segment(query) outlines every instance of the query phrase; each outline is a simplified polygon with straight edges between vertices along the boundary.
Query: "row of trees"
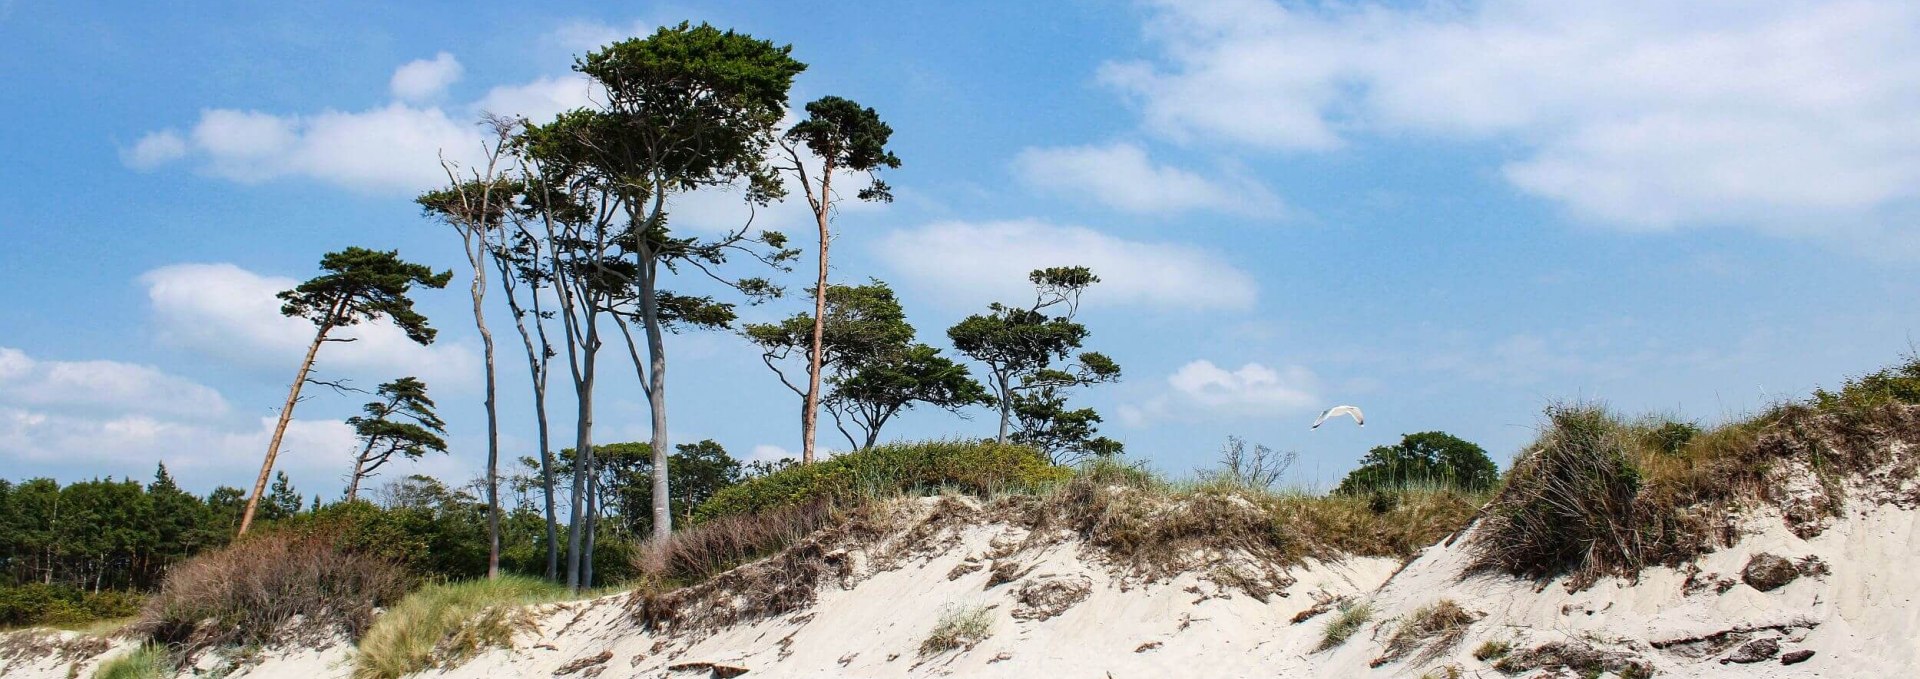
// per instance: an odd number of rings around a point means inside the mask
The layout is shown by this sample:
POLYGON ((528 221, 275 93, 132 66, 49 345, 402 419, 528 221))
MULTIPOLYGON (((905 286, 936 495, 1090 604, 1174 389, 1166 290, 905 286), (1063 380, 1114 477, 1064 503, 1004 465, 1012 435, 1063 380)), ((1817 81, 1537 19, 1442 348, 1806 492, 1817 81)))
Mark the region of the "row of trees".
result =
MULTIPOLYGON (((893 131, 873 109, 833 95, 806 104, 804 118, 783 127, 793 78, 806 68, 783 46, 732 31, 683 24, 591 51, 573 65, 596 85, 600 103, 542 122, 488 116, 480 162, 466 165, 443 159, 448 185, 417 197, 424 213, 459 236, 471 273, 468 290, 484 356, 487 466, 488 575, 499 573, 502 509, 496 345, 486 317, 487 295, 499 292, 520 339, 532 388, 539 507, 544 516, 545 574, 575 587, 589 584, 603 503, 615 503, 627 526, 664 538, 698 495, 713 456, 668 440, 667 336, 684 331, 734 329, 737 303, 759 304, 785 292, 762 274, 788 272, 801 254, 781 232, 757 228, 751 217, 714 235, 673 228, 671 208, 691 191, 728 189, 754 208, 767 207, 799 186, 818 236, 811 312, 737 329, 800 400, 801 464, 816 459, 818 414, 824 406, 851 446, 872 446, 897 414, 920 405, 953 411, 977 404, 998 408, 998 441, 1031 444, 1061 461, 1117 453, 1121 445, 1097 434, 1098 413, 1066 405, 1073 388, 1118 380, 1120 367, 1104 354, 1080 351, 1089 331, 1074 319, 1082 292, 1099 280, 1083 266, 1033 271, 1036 296, 1031 304, 995 304, 948 330, 955 351, 985 368, 986 385, 974 381, 967 366, 918 341, 891 289, 881 282, 838 286, 827 279, 836 202, 852 182, 855 200, 890 201, 890 188, 877 173, 902 165, 888 145, 893 131), (651 436, 642 449, 597 445, 594 424, 605 347, 623 351, 649 407, 651 436), (571 447, 557 453, 547 393, 557 359, 572 391, 571 447), (640 500, 649 506, 645 522, 636 520, 640 500), (734 302, 701 291, 726 291, 734 302)), ((263 496, 287 424, 306 384, 342 385, 317 378, 313 370, 322 348, 348 326, 385 318, 423 345, 437 333, 413 307, 413 290, 445 288, 453 275, 402 260, 396 252, 349 248, 322 258, 322 275, 282 294, 283 313, 311 321, 317 330, 290 390, 238 528, 245 533, 263 496)), ((363 480, 393 459, 446 451, 443 427, 423 384, 410 376, 383 384, 353 425, 362 440, 346 492, 354 498, 363 480)))

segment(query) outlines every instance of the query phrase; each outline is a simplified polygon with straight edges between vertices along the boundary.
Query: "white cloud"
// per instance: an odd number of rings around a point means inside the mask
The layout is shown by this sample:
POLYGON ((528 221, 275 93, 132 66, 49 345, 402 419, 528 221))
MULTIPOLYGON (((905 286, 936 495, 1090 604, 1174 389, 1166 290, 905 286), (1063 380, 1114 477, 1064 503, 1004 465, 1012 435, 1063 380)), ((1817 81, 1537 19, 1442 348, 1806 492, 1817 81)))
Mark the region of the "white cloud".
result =
POLYGON ((1171 308, 1239 310, 1251 307, 1257 297, 1254 279, 1213 252, 1184 244, 1127 240, 1079 226, 1061 226, 1035 220, 975 223, 950 221, 890 233, 876 246, 881 259, 901 278, 929 287, 956 304, 975 306, 991 301, 1018 302, 1032 296, 1028 272, 1043 267, 1080 265, 1090 267, 1102 280, 1085 294, 1085 303, 1092 306, 1137 305, 1171 308))
POLYGON ((1122 423, 1131 426, 1142 426, 1155 420, 1226 416, 1230 417, 1261 416, 1311 410, 1317 401, 1318 379, 1308 368, 1295 365, 1277 369, 1252 361, 1230 371, 1208 360, 1202 359, 1187 363, 1166 378, 1168 392, 1141 403, 1124 405, 1117 410, 1122 423))
POLYGON ((168 374, 149 366, 106 360, 72 361, 37 360, 17 349, 0 346, 0 403, 43 408, 50 407, 94 411, 155 413, 194 417, 222 416, 229 406, 217 391, 188 379, 168 374))
POLYGON ((137 170, 150 170, 185 156, 188 151, 187 142, 175 130, 163 130, 144 135, 131 149, 122 149, 121 158, 124 165, 137 170))
POLYGON ((443 52, 434 59, 411 62, 396 71, 390 84, 395 101, 365 110, 280 114, 253 110, 205 109, 186 136, 167 130, 147 134, 136 146, 121 153, 124 165, 145 171, 183 158, 194 160, 206 174, 244 183, 255 183, 300 176, 368 193, 411 195, 446 182, 441 157, 468 166, 479 162, 486 132, 477 124, 483 112, 546 122, 559 112, 591 104, 595 99, 594 86, 578 75, 540 78, 526 83, 493 87, 477 101, 453 107, 430 103, 443 97, 446 86, 460 78, 461 68, 451 55, 443 52))
POLYGON ((740 461, 745 462, 774 462, 785 459, 798 459, 798 454, 776 445, 766 444, 759 444, 752 447, 751 451, 740 461))
POLYGON ((1118 142, 1101 145, 1023 149, 1013 161, 1014 173, 1025 183, 1048 191, 1085 197, 1123 212, 1163 214, 1200 209, 1254 216, 1278 216, 1282 206, 1280 199, 1256 181, 1243 177, 1207 178, 1189 170, 1153 163, 1144 149, 1136 144, 1118 142))
POLYGON ((431 102, 444 96, 448 88, 462 76, 464 69, 451 53, 439 52, 432 60, 415 60, 397 68, 390 80, 389 87, 392 94, 397 100, 419 103, 431 102))
POLYGON ((1655 229, 1705 224, 1750 224, 1780 232, 1808 232, 1867 225, 1920 199, 1920 4, 1886 1, 1816 3, 1494 0, 1464 5, 1293 5, 1266 0, 1155 3, 1147 34, 1162 50, 1154 61, 1107 64, 1101 79, 1137 100, 1149 129, 1176 139, 1210 139, 1282 150, 1329 150, 1360 134, 1408 134, 1499 142, 1518 155, 1503 167, 1505 178, 1526 192, 1562 202, 1581 215, 1630 228, 1655 229))
POLYGON ((542 77, 528 83, 493 87, 480 99, 471 106, 474 111, 504 115, 517 115, 536 122, 552 121, 559 113, 590 106, 605 99, 597 85, 590 79, 577 73, 555 77, 542 77))
MULTIPOLYGON (((230 264, 180 264, 157 268, 142 275, 140 281, 146 287, 154 323, 161 342, 229 360, 292 372, 312 339, 315 328, 307 321, 280 315, 277 293, 298 284, 293 278, 260 275, 230 264)), ((423 347, 406 338, 398 328, 385 320, 338 330, 336 337, 355 339, 351 341, 326 345, 318 361, 320 371, 361 377, 373 384, 403 375, 415 375, 436 386, 466 384, 479 369, 478 360, 469 346, 440 344, 423 347)))

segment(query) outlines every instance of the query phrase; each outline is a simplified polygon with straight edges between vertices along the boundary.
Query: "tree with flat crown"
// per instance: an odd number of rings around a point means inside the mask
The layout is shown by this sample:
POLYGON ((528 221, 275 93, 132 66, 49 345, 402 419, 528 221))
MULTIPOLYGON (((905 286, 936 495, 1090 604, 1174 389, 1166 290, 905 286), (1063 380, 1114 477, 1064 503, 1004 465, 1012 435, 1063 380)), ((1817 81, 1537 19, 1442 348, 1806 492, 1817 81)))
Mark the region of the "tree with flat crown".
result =
POLYGON ((436 334, 424 315, 414 310, 410 294, 415 285, 437 289, 446 287, 451 278, 451 271, 435 272, 429 267, 401 260, 397 251, 382 251, 350 246, 344 250, 324 255, 320 264, 325 273, 279 294, 282 315, 306 319, 315 325, 316 333, 301 363, 278 418, 261 469, 240 520, 238 534, 244 535, 249 529, 273 470, 274 464, 303 387, 308 383, 320 349, 327 342, 348 342, 357 338, 329 337, 335 330, 385 318, 399 328, 409 339, 424 346, 432 343, 436 334))
POLYGON ((377 390, 378 399, 362 406, 365 415, 348 418, 347 422, 362 442, 345 496, 346 501, 354 501, 363 480, 370 478, 396 455, 409 459, 418 459, 429 452, 447 453, 445 422, 434 413, 435 404, 426 392, 426 384, 410 375, 380 385, 377 390))

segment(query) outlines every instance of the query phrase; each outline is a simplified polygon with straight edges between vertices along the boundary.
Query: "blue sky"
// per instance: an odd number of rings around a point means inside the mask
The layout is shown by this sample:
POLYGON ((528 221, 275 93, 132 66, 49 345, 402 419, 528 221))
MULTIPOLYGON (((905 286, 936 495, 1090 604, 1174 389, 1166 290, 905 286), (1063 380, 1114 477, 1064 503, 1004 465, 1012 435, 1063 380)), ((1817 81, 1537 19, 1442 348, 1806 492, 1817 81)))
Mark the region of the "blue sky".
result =
MULTIPOLYGON (((1091 344, 1123 364, 1125 381, 1083 394, 1134 456, 1176 473, 1209 463, 1228 434, 1301 453, 1294 481, 1328 485, 1370 447, 1440 428, 1484 444, 1502 462, 1529 440, 1544 405, 1572 398, 1714 422, 1890 362, 1912 346, 1920 302, 1920 10, 1902 3, 1467 2, 1458 4, 1215 2, 916 3, 894 8, 747 3, 332 4, 326 7, 201 2, 197 7, 0 0, 0 141, 9 152, 0 180, 0 477, 147 476, 161 458, 194 488, 249 481, 307 331, 276 316, 271 293, 311 274, 322 252, 362 244, 453 269, 463 260, 452 233, 419 217, 408 197, 434 181, 437 152, 467 158, 480 110, 544 116, 590 97, 568 71, 572 54, 673 21, 706 21, 788 44, 805 63, 794 102, 836 93, 877 108, 896 130, 895 204, 846 208, 837 225, 835 280, 885 279, 898 289, 923 340, 944 346, 944 328, 996 299, 1020 300, 1026 267, 1086 263, 1105 279, 1085 300, 1091 344), (1306 430, 1317 410, 1345 402, 1365 407, 1371 424, 1306 430)), ((742 457, 798 449, 795 402, 739 338, 708 333, 672 338, 671 429, 675 442, 714 438, 742 457)), ((411 348, 379 328, 323 359, 322 370, 367 386, 407 373, 427 379, 453 426, 455 452, 413 468, 457 480, 478 474, 483 456, 477 344, 462 289, 422 295, 442 339, 430 349, 411 348)), ((362 398, 320 392, 301 406, 283 465, 306 492, 337 493, 351 443, 342 423, 362 398)), ((642 399, 617 361, 602 400, 601 441, 645 438, 642 399)), ((532 428, 517 353, 501 353, 509 450, 531 453, 532 428)), ((993 424, 984 410, 967 419, 920 412, 889 428, 890 438, 986 434, 993 424)), ((686 229, 716 228, 740 216, 727 195, 691 196, 678 209, 686 229)), ((788 204, 759 221, 805 235, 805 212, 788 204)), ((792 299, 746 313, 757 320, 800 310, 792 299)))

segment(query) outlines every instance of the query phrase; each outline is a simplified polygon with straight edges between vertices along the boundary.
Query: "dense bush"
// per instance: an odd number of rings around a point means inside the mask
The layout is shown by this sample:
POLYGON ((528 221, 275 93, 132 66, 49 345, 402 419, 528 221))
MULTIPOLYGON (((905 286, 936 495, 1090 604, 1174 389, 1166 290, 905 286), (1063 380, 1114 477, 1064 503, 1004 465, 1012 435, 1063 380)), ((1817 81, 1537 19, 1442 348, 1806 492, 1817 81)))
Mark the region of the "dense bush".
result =
POLYGON ((883 445, 844 454, 809 465, 799 465, 724 488, 694 511, 695 522, 817 502, 840 503, 865 497, 948 488, 971 493, 989 493, 1001 490, 1041 486, 1063 481, 1072 476, 1071 470, 1053 465, 1031 448, 987 442, 932 441, 883 445))
POLYGON ((1543 577, 1583 568, 1593 571, 1636 570, 1642 564, 1641 539, 1636 532, 1634 503, 1643 481, 1635 464, 1637 435, 1597 405, 1550 408, 1548 429, 1532 450, 1515 463, 1501 492, 1489 506, 1486 519, 1476 541, 1480 565, 1520 575, 1543 577))
POLYGON ((171 571, 159 591, 146 605, 133 628, 159 642, 190 652, 206 647, 269 644, 293 636, 342 634, 356 639, 372 624, 375 608, 390 605, 406 593, 409 580, 403 568, 389 558, 339 548, 335 537, 318 532, 278 531, 253 534, 233 545, 192 558, 171 571))
POLYGON ((70 625, 96 620, 128 617, 138 612, 145 599, 140 593, 115 590, 89 591, 63 585, 33 584, 0 587, 0 627, 35 625, 70 625))

